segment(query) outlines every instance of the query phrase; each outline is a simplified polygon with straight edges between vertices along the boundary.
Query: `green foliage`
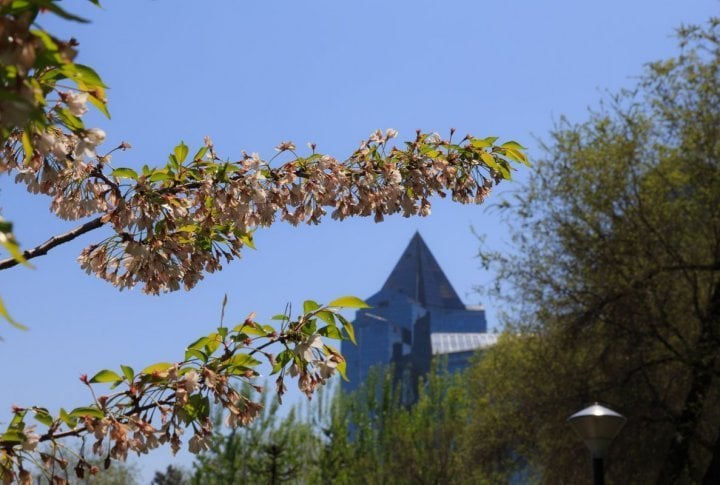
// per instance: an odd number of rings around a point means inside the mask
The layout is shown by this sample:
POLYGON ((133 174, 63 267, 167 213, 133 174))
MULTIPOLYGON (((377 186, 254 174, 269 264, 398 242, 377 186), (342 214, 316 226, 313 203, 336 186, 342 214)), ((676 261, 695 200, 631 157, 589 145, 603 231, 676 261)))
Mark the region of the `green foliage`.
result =
MULTIPOLYGON (((226 434, 219 433, 214 437, 210 449, 197 457, 190 483, 201 485, 220 485, 230 483, 309 483, 304 479, 316 460, 317 439, 310 424, 298 418, 299 411, 297 407, 292 409, 282 418, 279 412, 279 403, 275 400, 271 400, 266 390, 259 399, 264 408, 253 422, 244 427, 230 430, 226 434)), ((221 426, 221 414, 216 416, 216 426, 221 426)), ((244 393, 252 393, 252 389, 245 389, 244 393)))
MULTIPOLYGON (((441 361, 421 383, 418 401, 412 406, 401 405, 402 388, 394 383, 394 368, 376 368, 357 391, 347 396, 339 392, 330 400, 322 392, 303 418, 297 406, 282 418, 274 403, 247 427, 217 436, 209 451, 198 456, 192 483, 275 483, 279 482, 342 484, 365 483, 378 484, 497 483, 498 474, 485 474, 481 467, 468 466, 468 450, 476 449, 486 438, 472 433, 477 429, 468 425, 478 418, 472 415, 466 375, 448 373, 441 361)), ((511 477, 513 473, 506 473, 503 477, 511 477)))
POLYGON ((185 485, 189 482, 186 474, 183 470, 172 465, 168 465, 164 472, 157 471, 150 485, 185 485))
POLYGON ((530 463, 546 483, 576 483, 587 474, 587 453, 564 423, 566 417, 595 400, 604 402, 628 416, 627 425, 614 444, 608 462, 609 477, 624 483, 718 483, 720 479, 720 380, 720 169, 720 22, 712 19, 706 28, 689 27, 680 30, 681 56, 650 64, 634 90, 620 93, 583 123, 560 122, 526 189, 508 207, 516 222, 514 238, 518 248, 512 258, 496 254, 493 261, 499 264, 499 291, 516 304, 509 324, 521 336, 501 342, 473 372, 473 401, 477 406, 477 432, 496 438, 477 449, 478 458, 496 455, 499 467, 510 456, 530 463))
MULTIPOLYGON (((45 130, 56 123, 75 133, 81 134, 85 127, 80 118, 60 105, 49 106, 47 97, 56 90, 57 82, 70 80, 78 91, 88 93, 88 101, 109 118, 105 95, 105 86, 100 77, 91 67, 75 63, 76 45, 74 40, 62 40, 46 32, 35 23, 40 12, 47 12, 67 20, 81 22, 85 20, 69 12, 60 6, 59 2, 52 0, 24 0, 20 1, 5 1, 0 3, 0 13, 4 20, 3 33, 10 41, 3 49, 4 62, 0 68, 0 111, 3 115, 0 124, 0 142, 4 142, 17 128, 32 132, 45 130)), ((34 143, 29 136, 23 142, 29 157, 34 143)), ((90 2, 99 5, 96 0, 90 2)))

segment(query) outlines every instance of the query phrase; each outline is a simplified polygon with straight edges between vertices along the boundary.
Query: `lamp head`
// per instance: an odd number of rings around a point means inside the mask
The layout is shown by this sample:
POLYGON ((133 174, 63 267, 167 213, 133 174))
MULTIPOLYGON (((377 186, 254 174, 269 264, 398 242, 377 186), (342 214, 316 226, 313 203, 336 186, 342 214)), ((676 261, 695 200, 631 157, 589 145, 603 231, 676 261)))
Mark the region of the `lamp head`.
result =
POLYGON ((569 423, 581 437, 595 458, 603 458, 607 449, 612 441, 626 422, 626 418, 618 413, 597 403, 577 412, 568 418, 569 423))

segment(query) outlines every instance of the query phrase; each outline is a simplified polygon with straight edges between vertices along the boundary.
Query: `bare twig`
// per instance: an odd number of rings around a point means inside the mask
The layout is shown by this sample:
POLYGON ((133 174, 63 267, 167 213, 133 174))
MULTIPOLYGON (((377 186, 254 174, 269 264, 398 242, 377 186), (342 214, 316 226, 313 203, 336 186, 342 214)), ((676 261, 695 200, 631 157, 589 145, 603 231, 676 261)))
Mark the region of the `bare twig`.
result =
MULTIPOLYGON (((47 254, 49 250, 74 239, 86 233, 103 226, 105 223, 100 216, 63 234, 52 237, 43 243, 31 249, 24 251, 23 256, 28 260, 47 254)), ((15 266, 20 263, 14 258, 8 258, 0 261, 0 270, 4 270, 15 266)))

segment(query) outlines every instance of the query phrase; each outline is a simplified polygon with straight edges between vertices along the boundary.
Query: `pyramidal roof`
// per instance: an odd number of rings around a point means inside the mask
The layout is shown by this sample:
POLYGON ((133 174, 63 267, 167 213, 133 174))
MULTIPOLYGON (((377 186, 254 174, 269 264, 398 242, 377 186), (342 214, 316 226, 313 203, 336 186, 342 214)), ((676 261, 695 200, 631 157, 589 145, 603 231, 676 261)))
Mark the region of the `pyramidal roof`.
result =
POLYGON ((381 291, 395 291, 409 297, 427 307, 436 307, 450 309, 464 309, 465 307, 419 233, 416 232, 393 270, 387 279, 381 291))

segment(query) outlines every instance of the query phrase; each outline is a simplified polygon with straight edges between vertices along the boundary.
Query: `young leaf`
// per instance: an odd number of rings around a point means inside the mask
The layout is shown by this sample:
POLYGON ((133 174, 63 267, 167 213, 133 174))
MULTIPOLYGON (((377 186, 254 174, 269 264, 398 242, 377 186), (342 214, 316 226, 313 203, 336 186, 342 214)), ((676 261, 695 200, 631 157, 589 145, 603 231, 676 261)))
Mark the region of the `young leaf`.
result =
POLYGON ((35 415, 35 419, 41 423, 47 426, 51 426, 53 422, 53 419, 47 409, 43 408, 33 408, 35 415))
POLYGON ((193 348, 189 348, 185 353, 184 359, 187 361, 193 358, 197 358, 203 362, 208 362, 208 355, 200 349, 193 348))
POLYGON ((321 307, 320 306, 317 302, 316 302, 312 300, 305 300, 303 304, 303 314, 307 314, 321 307))
POLYGON ((342 333, 337 327, 333 325, 334 326, 327 326, 319 329, 318 332, 322 336, 337 340, 342 340, 342 333))
POLYGON ((322 320, 329 325, 336 325, 335 318, 335 314, 332 312, 327 310, 323 310, 316 313, 317 318, 318 317, 322 320))
POLYGON ((486 165, 492 169, 499 171, 500 171, 500 167, 494 158, 490 153, 486 152, 481 152, 480 156, 482 160, 486 165))
POLYGON ((345 360, 343 360, 337 364, 336 368, 344 381, 349 382, 349 380, 346 375, 346 369, 347 365, 345 360))
POLYGON ((346 308, 370 308, 370 306, 362 300, 356 297, 352 296, 345 296, 332 301, 328 305, 329 307, 346 308))
POLYGON ((227 361, 230 366, 234 367, 238 367, 251 368, 256 366, 260 364, 260 361, 248 354, 237 354, 227 361))
POLYGON ((24 265, 31 268, 33 267, 25 258, 12 232, 12 223, 3 219, 0 216, 0 243, 10 254, 15 260, 24 265))
POLYGON ((21 431, 15 430, 7 430, 0 438, 1 440, 7 443, 22 443, 25 439, 25 435, 21 431))
POLYGON ((122 377, 113 371, 105 369, 107 370, 102 370, 90 379, 90 383, 107 383, 121 381, 122 377))
POLYGON ((339 314, 336 315, 340 321, 348 336, 350 340, 353 344, 357 345, 357 343, 355 339, 354 328, 352 325, 346 318, 339 314))
POLYGON ((200 160, 204 157, 208 149, 208 147, 204 146, 197 151, 193 158, 194 161, 200 160))
POLYGON ((274 374, 278 372, 290 361, 294 354, 291 350, 285 349, 276 356, 275 362, 276 362, 274 366, 271 374, 274 374))
POLYGON ((113 170, 110 175, 119 178, 127 178, 135 180, 138 180, 138 173, 134 170, 130 168, 118 168, 113 170))
POLYGON ((186 414, 186 423, 188 424, 195 420, 206 418, 209 416, 210 406, 209 398, 207 396, 203 396, 199 394, 194 394, 188 399, 188 403, 183 408, 186 414))
POLYGON ((95 407, 79 407, 74 409, 69 413, 71 417, 75 417, 80 418, 87 416, 101 419, 105 417, 105 413, 99 409, 95 407))
POLYGON ((166 362, 161 362, 149 366, 143 369, 141 373, 146 374, 152 374, 155 372, 162 372, 168 369, 174 365, 174 364, 166 362))
POLYGON ((180 164, 184 163, 189 151, 188 146, 182 142, 175 147, 173 153, 178 163, 180 164))
POLYGON ((121 371, 122 369, 123 374, 128 381, 131 382, 134 380, 134 371, 131 366, 120 365, 121 371))
POLYGON ((521 151, 527 149, 515 141, 509 141, 504 143, 500 146, 503 148, 508 148, 521 151))
POLYGON ((27 330, 27 327, 19 323, 12 318, 9 314, 1 298, 0 299, 0 316, 4 318, 7 321, 13 326, 21 330, 27 330))
POLYGON ((61 408, 59 413, 60 417, 60 418, 68 427, 73 428, 77 425, 77 418, 72 416, 63 408, 61 408))

